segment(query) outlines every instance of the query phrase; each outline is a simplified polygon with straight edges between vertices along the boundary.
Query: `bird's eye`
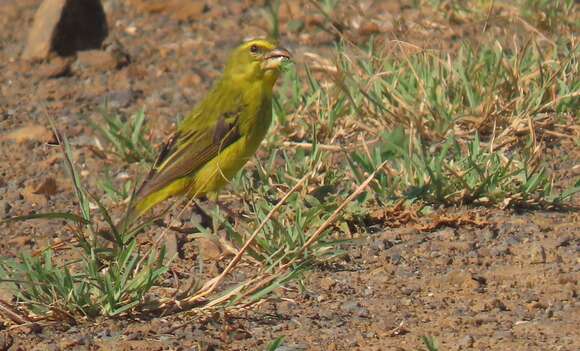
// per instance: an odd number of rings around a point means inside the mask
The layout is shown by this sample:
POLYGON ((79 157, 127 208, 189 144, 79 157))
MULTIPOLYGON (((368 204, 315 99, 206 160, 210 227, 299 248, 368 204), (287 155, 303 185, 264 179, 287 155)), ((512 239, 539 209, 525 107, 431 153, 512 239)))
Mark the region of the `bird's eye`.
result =
POLYGON ((253 45, 250 47, 250 51, 253 53, 257 53, 259 50, 258 46, 257 45, 253 45))

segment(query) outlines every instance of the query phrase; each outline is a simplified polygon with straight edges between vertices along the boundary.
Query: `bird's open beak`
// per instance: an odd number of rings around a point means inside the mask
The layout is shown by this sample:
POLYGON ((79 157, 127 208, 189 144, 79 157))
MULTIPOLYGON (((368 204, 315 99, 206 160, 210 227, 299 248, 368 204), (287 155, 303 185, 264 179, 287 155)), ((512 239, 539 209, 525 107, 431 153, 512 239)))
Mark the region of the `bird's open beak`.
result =
POLYGON ((277 48, 267 53, 262 64, 262 67, 264 70, 275 69, 279 68, 282 64, 284 62, 291 59, 291 56, 287 49, 281 48, 277 48))

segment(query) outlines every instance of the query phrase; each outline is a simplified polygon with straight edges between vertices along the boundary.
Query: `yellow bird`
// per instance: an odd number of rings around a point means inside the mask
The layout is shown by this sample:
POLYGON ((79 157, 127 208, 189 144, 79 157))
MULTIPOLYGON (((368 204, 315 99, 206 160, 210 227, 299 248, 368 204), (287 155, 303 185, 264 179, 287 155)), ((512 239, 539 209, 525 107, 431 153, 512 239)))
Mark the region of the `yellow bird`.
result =
POLYGON ((175 195, 185 195, 190 198, 213 194, 226 185, 254 154, 268 131, 272 117, 272 99, 273 87, 279 75, 282 64, 291 58, 287 49, 279 48, 271 41, 259 39, 245 42, 231 53, 223 74, 208 94, 179 125, 176 131, 163 148, 148 177, 137 192, 127 217, 131 222, 140 217, 157 204, 175 195))

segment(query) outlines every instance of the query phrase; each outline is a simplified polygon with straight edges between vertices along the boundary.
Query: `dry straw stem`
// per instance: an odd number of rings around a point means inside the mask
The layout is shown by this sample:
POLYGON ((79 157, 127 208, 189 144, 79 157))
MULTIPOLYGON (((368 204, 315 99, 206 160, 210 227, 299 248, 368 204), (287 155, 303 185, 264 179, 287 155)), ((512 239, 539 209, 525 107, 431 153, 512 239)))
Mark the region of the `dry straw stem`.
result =
POLYGON ((0 313, 9 319, 13 322, 20 325, 33 322, 29 317, 21 313, 12 306, 12 304, 6 302, 0 299, 0 313))
POLYGON ((381 142, 381 138, 376 138, 372 140, 367 142, 363 141, 358 144, 340 145, 317 144, 315 145, 311 143, 301 142, 295 142, 285 141, 281 143, 285 147, 293 147, 299 149, 311 150, 315 148, 315 147, 323 151, 336 152, 355 150, 365 146, 372 146, 381 142))
MULTIPOLYGON (((238 264, 249 247, 266 224, 272 217, 282 206, 292 194, 302 188, 304 184, 313 174, 313 171, 307 174, 297 182, 271 210, 252 234, 246 241, 243 246, 221 274, 207 282, 195 295, 179 300, 166 300, 160 304, 160 309, 170 309, 174 307, 183 308, 205 301, 207 303, 194 310, 197 312, 208 310, 228 301, 233 297, 242 295, 247 296, 252 294, 269 285, 276 279, 283 276, 298 261, 303 258, 302 254, 318 240, 330 226, 334 224, 339 217, 341 212, 357 197, 364 191, 375 177, 378 172, 382 171, 387 164, 387 160, 376 168, 374 172, 369 175, 364 182, 359 185, 337 208, 324 223, 320 225, 290 261, 283 265, 273 274, 262 272, 244 282, 227 293, 214 299, 203 300, 210 294, 216 290, 226 277, 238 264)), ((253 301, 237 307, 242 309, 255 304, 257 301, 253 301)))
MULTIPOLYGON (((228 300, 242 291, 245 297, 266 286, 276 279, 287 273, 287 270, 299 260, 303 258, 302 254, 319 239, 328 228, 338 219, 340 214, 346 207, 350 203, 364 191, 375 177, 377 173, 383 169, 387 162, 385 161, 376 168, 375 171, 346 198, 320 227, 311 235, 307 241, 298 251, 292 260, 281 266, 275 274, 262 273, 250 279, 250 280, 224 295, 202 307, 198 310, 208 309, 228 300)), ((311 172, 300 180, 278 203, 268 214, 265 219, 246 242, 236 257, 230 263, 221 275, 208 282, 198 294, 181 301, 179 303, 190 304, 200 300, 215 290, 225 277, 237 264, 246 250, 252 243, 262 228, 272 216, 283 204, 290 195, 298 190, 302 185, 311 175, 311 172)), ((246 305, 252 305, 252 302, 246 305)))
POLYGON ((288 267, 293 264, 294 264, 297 258, 302 253, 315 242, 319 239, 319 238, 338 218, 339 214, 343 211, 345 207, 364 191, 369 184, 374 178, 377 173, 382 170, 385 165, 386 165, 387 161, 384 161, 369 175, 365 181, 356 188, 354 192, 350 194, 332 214, 309 238, 299 251, 295 258, 290 261, 281 267, 284 268, 288 267))
POLYGON ((213 292, 218 286, 233 269, 237 265, 248 248, 254 241, 257 236, 265 225, 270 219, 294 192, 301 188, 306 181, 312 176, 312 172, 309 172, 285 194, 271 210, 260 224, 246 241, 244 245, 220 275, 207 282, 201 290, 195 295, 187 298, 181 301, 183 303, 191 303, 203 298, 213 292))
MULTIPOLYGON (((321 237, 322 234, 338 219, 340 214, 346 207, 349 204, 364 191, 375 177, 378 172, 383 170, 388 161, 384 161, 366 178, 364 182, 359 185, 339 206, 323 224, 312 234, 304 245, 299 249, 294 258, 279 268, 277 272, 271 275, 263 274, 261 278, 260 276, 253 278, 253 282, 259 280, 259 284, 247 291, 246 290, 244 295, 249 295, 270 283, 279 277, 283 276, 291 266, 295 264, 297 260, 301 259, 304 252, 321 237)), ((220 298, 221 301, 226 301, 235 294, 232 292, 220 298)), ((251 302, 245 306, 251 306, 254 302, 251 302)), ((244 284, 243 287, 251 286, 249 284, 244 284)), ((241 288, 237 288, 235 292, 242 290, 241 288)))

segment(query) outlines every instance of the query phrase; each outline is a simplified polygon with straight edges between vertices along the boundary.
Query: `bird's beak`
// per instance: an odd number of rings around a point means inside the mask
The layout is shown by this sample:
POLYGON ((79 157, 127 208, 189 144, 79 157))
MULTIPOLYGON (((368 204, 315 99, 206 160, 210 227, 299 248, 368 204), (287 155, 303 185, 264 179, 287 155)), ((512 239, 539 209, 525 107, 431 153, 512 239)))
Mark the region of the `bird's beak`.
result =
POLYGON ((271 51, 265 55, 264 60, 261 67, 265 70, 275 69, 279 68, 282 64, 284 62, 291 59, 291 56, 287 49, 281 48, 276 48, 271 51))

